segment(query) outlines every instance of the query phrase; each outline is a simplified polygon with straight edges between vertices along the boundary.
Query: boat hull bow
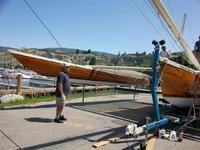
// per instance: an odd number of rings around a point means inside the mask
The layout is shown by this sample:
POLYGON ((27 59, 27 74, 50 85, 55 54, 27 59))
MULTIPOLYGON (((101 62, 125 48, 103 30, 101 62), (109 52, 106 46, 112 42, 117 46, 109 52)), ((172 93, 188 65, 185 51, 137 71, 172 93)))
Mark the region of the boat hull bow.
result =
POLYGON ((69 73, 69 77, 73 79, 81 79, 86 80, 99 81, 123 84, 129 84, 134 85, 132 84, 146 85, 150 83, 148 79, 149 78, 133 76, 135 75, 130 76, 117 73, 111 73, 107 71, 102 71, 95 69, 91 67, 83 66, 65 62, 60 61, 38 56, 20 52, 11 50, 9 50, 9 53, 13 56, 22 64, 26 67, 32 70, 41 75, 52 77, 56 77, 60 71, 63 63, 70 67, 69 73))

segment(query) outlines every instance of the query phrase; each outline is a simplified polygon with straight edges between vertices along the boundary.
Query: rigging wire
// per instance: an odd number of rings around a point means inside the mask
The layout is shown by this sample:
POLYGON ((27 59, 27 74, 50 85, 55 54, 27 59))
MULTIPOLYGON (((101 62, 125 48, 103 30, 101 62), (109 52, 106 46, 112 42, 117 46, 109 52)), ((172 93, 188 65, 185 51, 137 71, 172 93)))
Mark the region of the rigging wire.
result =
MULTIPOLYGON (((157 20, 158 20, 157 15, 155 13, 153 8, 149 6, 149 5, 146 0, 144 0, 145 2, 145 3, 152 13, 157 20)), ((151 2, 148 0, 149 4, 151 2)))
MULTIPOLYGON (((151 4, 150 0, 148 0, 148 3, 147 3, 147 0, 144 0, 145 1, 145 3, 158 22, 160 22, 159 18, 158 18, 156 10, 154 8, 151 4), (148 4, 148 3, 150 3, 148 4), (150 4, 150 6, 149 5, 150 4)), ((170 44, 175 49, 176 46, 174 45, 174 43, 171 41, 171 39, 169 38, 168 34, 167 37, 169 40, 170 41, 170 44)), ((164 38, 163 39, 164 39, 164 38)))
MULTIPOLYGON (((146 0, 144 0, 149 9, 151 10, 152 13, 159 23, 160 22, 160 19, 158 18, 156 10, 154 8, 151 3, 150 0, 148 0, 148 3, 146 2, 146 0), (150 7, 149 4, 152 6, 150 7), (148 3, 150 3, 148 4, 148 3)), ((170 43, 171 46, 175 49, 176 46, 175 46, 175 44, 172 42, 171 38, 167 35, 167 37, 169 39, 170 43)))
POLYGON ((149 20, 151 19, 148 19, 148 18, 142 10, 142 9, 139 8, 139 7, 134 0, 132 0, 133 3, 131 4, 135 4, 134 5, 138 10, 141 14, 147 21, 154 29, 163 39, 163 35, 162 35, 160 31, 159 33, 159 30, 155 27, 157 26, 153 26, 155 25, 149 20))
MULTIPOLYGON (((148 0, 148 1, 150 5, 149 7, 148 2, 147 4, 146 0, 145 1, 145 2, 149 9, 150 9, 152 13, 155 17, 156 19, 157 17, 158 22, 160 22, 160 18, 158 17, 158 13, 157 12, 150 1, 151 0, 148 0), (151 7, 150 8, 150 6, 151 6, 151 7)), ((170 39, 167 33, 167 38, 168 38, 173 48, 174 47, 175 48, 176 47, 172 41, 171 38, 170 39)), ((165 32, 165 30, 163 26, 162 24, 162 26, 164 30, 165 32)))
MULTIPOLYGON (((165 32, 169 33, 166 35, 168 35, 172 38, 168 38, 170 37, 167 38, 171 41, 171 39, 173 40, 177 47, 183 51, 181 47, 179 46, 177 42, 173 37, 162 20, 157 12, 154 7, 153 7, 151 2, 149 1, 151 0, 148 0, 150 4, 155 12, 155 14, 153 12, 148 5, 145 0, 144 0, 148 7, 154 15, 156 14, 157 14, 156 17, 157 15, 156 19, 158 17, 161 23, 161 24, 163 27, 165 31, 165 32)), ((150 24, 157 32, 164 40, 163 36, 164 37, 153 24, 144 13, 138 6, 135 2, 134 0, 132 0, 132 1, 135 6, 139 11, 142 15, 150 24)), ((183 54, 183 52, 177 54, 179 55, 189 63, 189 61, 187 57, 183 54)), ((174 45, 173 42, 171 42, 170 43, 174 45)))
MULTIPOLYGON (((189 62, 188 58, 184 55, 183 50, 177 42, 177 41, 172 35, 169 30, 164 23, 160 16, 159 15, 160 21, 164 29, 168 34, 171 39, 175 44, 182 52, 178 54, 189 63, 189 62)), ((175 50, 175 51, 179 52, 176 50, 175 50)))
MULTIPOLYGON (((190 18, 189 16, 191 15, 187 12, 187 16, 188 16, 186 21, 188 24, 188 28, 190 36, 192 40, 193 41, 194 41, 194 37, 192 33, 193 33, 191 29, 190 20, 189 22, 190 18)), ((186 10, 182 9, 184 8, 182 7, 175 1, 172 2, 177 3, 175 5, 180 11, 184 12, 186 10)))
POLYGON ((189 18, 188 16, 188 19, 186 21, 188 24, 189 33, 192 40, 193 42, 194 40, 194 38, 192 32, 190 23, 189 18))
MULTIPOLYGON (((151 11, 156 17, 157 18, 159 18, 159 21, 163 27, 165 31, 165 32, 169 33, 166 35, 168 35, 172 38, 168 38, 170 37, 167 38, 171 41, 171 39, 172 39, 178 48, 181 49, 181 48, 177 43, 176 41, 170 33, 165 25, 162 21, 162 20, 157 12, 154 7, 153 7, 151 2, 149 1, 151 0, 148 0, 152 8, 151 10, 150 8, 146 1, 144 2, 146 3, 148 7, 151 11), (154 12, 152 10, 153 8, 154 12), (156 14, 158 15, 155 15, 156 14)), ((144 13, 138 6, 135 2, 134 0, 132 0, 132 1, 135 6, 139 11, 146 20, 147 18, 147 20, 150 24, 157 32, 162 38, 164 37, 157 29, 153 24, 144 13)), ((189 61, 185 55, 183 55, 183 53, 178 54, 184 59, 189 62, 189 61)), ((171 43, 174 45, 173 42, 170 42, 171 43)))
POLYGON ((171 6, 170 0, 167 0, 169 10, 172 17, 173 19, 174 17, 176 21, 177 20, 177 16, 175 16, 175 14, 171 6))
MULTIPOLYGON (((194 40, 194 39, 191 28, 189 18, 190 20, 190 17, 187 17, 186 22, 187 24, 188 22, 188 28, 190 36, 190 37, 192 40, 193 42, 194 40)), ((176 1, 172 1, 174 2, 176 7, 177 7, 177 11, 179 8, 180 12, 184 12, 186 11, 176 2, 176 1)), ((188 16, 188 12, 187 15, 188 16)), ((168 1, 169 1, 170 0, 168 0, 168 1)))
POLYGON ((180 11, 184 12, 185 10, 179 5, 180 4, 175 1, 172 2, 174 2, 176 7, 178 7, 180 11))
POLYGON ((61 45, 55 37, 48 28, 39 16, 30 5, 26 0, 23 0, 25 3, 30 9, 39 21, 51 36, 58 45, 61 49, 63 47, 61 45))
MULTIPOLYGON (((190 19, 189 15, 190 16, 190 14, 188 14, 188 11, 187 13, 187 17, 188 15, 186 22, 188 23, 188 27, 192 41, 194 41, 194 38, 192 33, 193 33, 191 29, 189 18, 190 19)), ((180 4, 176 2, 178 1, 172 1, 176 4, 175 5, 177 8, 178 9, 182 12, 186 11, 184 9, 184 8, 179 5, 180 4)))
MULTIPOLYGON (((168 39, 171 41, 172 38, 173 42, 169 42, 174 45, 172 46, 175 47, 175 45, 181 50, 183 51, 181 47, 179 46, 177 42, 173 37, 162 20, 157 12, 154 7, 153 7, 151 2, 149 1, 151 0, 148 0, 150 4, 155 12, 155 14, 153 13, 156 17, 157 19, 158 17, 161 24, 165 31, 165 32, 169 33, 166 35, 168 35, 168 39), (155 15, 156 14, 158 15, 155 15)), ((153 24, 144 13, 138 6, 135 2, 134 0, 132 0, 132 1, 134 5, 139 11, 142 15, 149 23, 160 36, 164 39, 163 37, 164 37, 153 24)), ((189 63, 189 61, 187 57, 183 54, 183 52, 177 54, 179 55, 189 63)), ((145 0, 144 0, 148 7, 151 11, 152 12, 153 12, 148 5, 145 0)))
MULTIPOLYGON (((183 50, 182 49, 177 42, 176 38, 175 40, 174 38, 171 34, 166 25, 161 18, 161 17, 154 7, 152 3, 151 4, 150 0, 148 0, 148 1, 153 9, 155 14, 158 14, 156 15, 159 19, 159 23, 160 22, 164 30, 167 34, 168 35, 168 39, 171 41, 172 41, 174 42, 170 42, 175 46, 175 44, 177 48, 178 47, 182 52, 183 50)), ((183 54, 183 52, 177 54, 179 55, 188 62, 189 62, 188 58, 183 54)), ((175 50, 175 51, 179 52, 176 50, 175 50)))

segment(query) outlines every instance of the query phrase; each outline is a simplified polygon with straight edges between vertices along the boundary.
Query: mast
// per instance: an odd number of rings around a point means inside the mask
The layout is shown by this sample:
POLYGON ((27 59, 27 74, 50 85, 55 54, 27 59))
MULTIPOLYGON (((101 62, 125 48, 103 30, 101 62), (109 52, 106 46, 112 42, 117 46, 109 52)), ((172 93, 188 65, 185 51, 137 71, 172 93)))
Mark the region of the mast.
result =
POLYGON ((183 16, 183 21, 181 29, 182 36, 183 35, 185 27, 185 24, 187 16, 185 13, 183 16))
POLYGON ((176 38, 179 42, 185 53, 187 58, 189 59, 190 63, 194 64, 195 67, 199 70, 200 70, 200 65, 198 61, 194 55, 191 48, 189 47, 184 38, 182 34, 178 29, 176 25, 173 20, 169 14, 167 10, 161 1, 162 0, 152 0, 153 3, 159 13, 163 18, 176 38))

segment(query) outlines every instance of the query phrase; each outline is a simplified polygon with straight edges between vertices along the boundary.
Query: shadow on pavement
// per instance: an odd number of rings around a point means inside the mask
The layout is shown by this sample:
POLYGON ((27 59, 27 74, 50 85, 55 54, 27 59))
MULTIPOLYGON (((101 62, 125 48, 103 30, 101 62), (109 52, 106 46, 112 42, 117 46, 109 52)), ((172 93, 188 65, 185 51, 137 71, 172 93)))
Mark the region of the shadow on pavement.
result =
POLYGON ((153 107, 151 104, 147 104, 135 102, 132 100, 116 100, 112 101, 106 101, 94 102, 78 103, 73 103, 67 104, 67 106, 73 108, 93 113, 110 117, 126 121, 131 122, 142 124, 146 123, 145 122, 145 119, 147 116, 152 117, 153 115, 153 107))
MULTIPOLYGON (((86 139, 87 141, 90 137, 93 138, 94 136, 98 136, 102 134, 108 134, 115 135, 123 130, 124 130, 125 127, 120 127, 118 128, 114 128, 107 130, 96 132, 91 133, 77 136, 73 137, 69 137, 67 138, 61 139, 54 141, 40 144, 26 147, 23 147, 24 150, 29 150, 38 149, 47 148, 53 146, 54 146, 65 143, 70 142, 77 140, 86 139)), ((92 143, 91 146, 92 148, 92 143)))
MULTIPOLYGON (((117 100, 101 101, 85 102, 86 103, 78 102, 69 103, 65 106, 73 108, 97 114, 114 118, 126 121, 131 122, 142 124, 146 123, 145 122, 145 119, 147 116, 152 117, 153 115, 153 108, 151 104, 147 104, 143 103, 135 102, 133 100, 129 100, 123 99, 125 100, 117 100)), ((30 109, 34 109, 53 108, 57 106, 54 104, 40 104, 42 105, 32 106, 19 106, 1 109, 0 111, 7 110, 11 110, 30 109)), ((29 121, 36 122, 37 120, 42 121, 44 120, 34 119, 36 120, 26 120, 29 121)))
MULTIPOLYGON (((146 117, 147 116, 151 117, 153 113, 153 108, 151 104, 147 104, 143 103, 135 102, 132 100, 128 100, 124 99, 126 100, 117 100, 101 101, 95 102, 97 101, 91 102, 84 102, 86 103, 78 102, 69 103, 65 106, 73 108, 97 114, 111 117, 131 122, 140 123, 141 119, 143 119, 142 123, 144 123, 144 121, 146 117)), ((32 106, 19 106, 6 108, 0 109, 0 111, 7 110, 11 110, 30 109, 35 109, 52 108, 57 106, 54 104, 40 104, 42 105, 32 106)))
POLYGON ((0 111, 9 110, 14 110, 27 109, 34 109, 43 108, 47 108, 56 107, 56 105, 54 104, 41 104, 43 105, 33 106, 15 106, 7 108, 4 108, 0 109, 0 111))
POLYGON ((53 122, 53 120, 48 118, 32 117, 30 118, 26 118, 24 119, 30 122, 34 122, 47 123, 53 122))

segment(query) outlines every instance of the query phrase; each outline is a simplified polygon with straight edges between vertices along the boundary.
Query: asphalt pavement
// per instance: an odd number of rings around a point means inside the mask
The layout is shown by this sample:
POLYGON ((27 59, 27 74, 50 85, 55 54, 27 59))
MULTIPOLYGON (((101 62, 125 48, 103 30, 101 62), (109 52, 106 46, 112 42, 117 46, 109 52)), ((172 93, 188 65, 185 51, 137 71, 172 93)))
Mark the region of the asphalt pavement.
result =
MULTIPOLYGON (((132 122, 136 123, 140 125, 144 124, 146 116, 153 117, 153 112, 151 95, 146 94, 136 95, 135 101, 132 94, 124 94, 122 95, 112 95, 96 97, 86 98, 84 105, 79 98, 68 102, 64 110, 64 113, 68 120, 62 124, 54 123, 53 120, 55 116, 55 102, 42 102, 36 104, 12 107, 8 107, 0 110, 0 150, 31 149, 40 149, 79 150, 77 149, 83 150, 96 149, 91 146, 99 141, 113 137, 113 136, 124 132, 127 125, 132 122)), ((176 143, 166 140, 156 140, 153 149, 172 149, 176 147, 175 149, 182 149, 186 148, 199 149, 200 143, 197 136, 196 140, 192 139, 184 139, 182 143, 176 143)), ((128 150, 132 148, 138 149, 139 147, 137 143, 142 140, 131 137, 125 137, 115 142, 105 145, 97 149, 114 150, 128 150)))

